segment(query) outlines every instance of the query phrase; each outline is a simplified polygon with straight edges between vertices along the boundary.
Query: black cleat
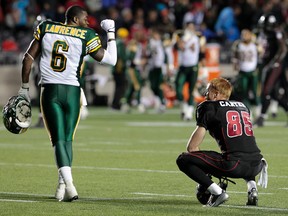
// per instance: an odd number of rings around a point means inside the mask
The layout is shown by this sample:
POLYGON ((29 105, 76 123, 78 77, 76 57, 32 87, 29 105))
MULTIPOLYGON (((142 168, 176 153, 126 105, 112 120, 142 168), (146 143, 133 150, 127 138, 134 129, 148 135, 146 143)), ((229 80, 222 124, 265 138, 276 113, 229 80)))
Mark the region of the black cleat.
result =
POLYGON ((255 126, 262 127, 264 126, 264 118, 260 116, 259 118, 258 116, 258 118, 254 123, 255 126))
POLYGON ((271 115, 271 116, 274 120, 277 116, 277 113, 274 113, 274 111, 271 115))
POLYGON ((219 195, 213 195, 213 193, 210 197, 208 202, 206 206, 209 207, 216 207, 228 200, 229 196, 228 195, 225 191, 221 191, 223 192, 219 195))
POLYGON ((247 205, 253 206, 257 206, 258 204, 258 193, 256 189, 257 188, 252 188, 251 191, 248 192, 248 200, 246 204, 247 205))

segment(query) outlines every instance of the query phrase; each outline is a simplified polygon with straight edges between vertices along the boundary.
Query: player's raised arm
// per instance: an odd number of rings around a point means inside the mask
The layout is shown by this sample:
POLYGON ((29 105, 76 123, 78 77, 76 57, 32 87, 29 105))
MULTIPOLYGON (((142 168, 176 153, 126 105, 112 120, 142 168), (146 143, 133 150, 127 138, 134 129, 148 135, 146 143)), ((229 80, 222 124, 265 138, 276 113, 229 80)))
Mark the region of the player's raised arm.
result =
POLYGON ((115 66, 117 61, 117 50, 115 38, 115 24, 114 20, 108 19, 104 19, 106 20, 101 21, 101 28, 107 32, 107 40, 108 38, 107 45, 107 49, 100 48, 97 52, 91 54, 91 55, 93 58, 101 63, 110 65, 115 66))

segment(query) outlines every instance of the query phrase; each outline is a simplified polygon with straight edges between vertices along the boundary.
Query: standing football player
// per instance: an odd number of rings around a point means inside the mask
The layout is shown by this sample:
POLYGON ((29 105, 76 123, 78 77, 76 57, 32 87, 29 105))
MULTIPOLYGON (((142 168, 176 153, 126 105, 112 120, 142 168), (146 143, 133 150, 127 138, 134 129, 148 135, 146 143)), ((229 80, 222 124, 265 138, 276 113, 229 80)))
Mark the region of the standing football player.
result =
POLYGON ((128 42, 127 47, 126 53, 127 59, 127 78, 128 82, 126 90, 124 95, 121 100, 121 110, 126 113, 130 113, 133 99, 135 98, 137 102, 138 110, 140 113, 144 113, 146 110, 145 105, 141 101, 141 92, 143 88, 144 81, 143 76, 147 64, 146 49, 146 40, 145 29, 139 28, 133 34, 133 38, 128 42))
POLYGON ((176 92, 176 96, 180 103, 181 109, 181 117, 185 120, 191 120, 193 116, 194 106, 194 100, 193 93, 196 83, 198 77, 199 61, 199 57, 201 49, 200 44, 200 39, 196 33, 194 24, 190 22, 186 24, 183 36, 179 38, 177 42, 177 46, 179 57, 179 68, 177 73, 175 82, 176 92), (189 85, 189 97, 188 102, 184 101, 183 90, 186 81, 189 85))
POLYGON ((149 72, 149 76, 150 86, 152 91, 159 101, 155 103, 156 112, 161 113, 165 111, 166 107, 163 91, 163 86, 164 80, 163 75, 165 67, 168 68, 167 59, 163 43, 161 38, 161 34, 159 30, 155 28, 151 28, 151 36, 148 41, 148 48, 147 48, 149 55, 149 66, 150 64, 149 72))
POLYGON ((241 38, 233 43, 232 50, 232 61, 234 65, 234 69, 238 72, 237 80, 238 86, 237 84, 238 89, 236 90, 240 97, 242 102, 251 109, 251 104, 257 105, 259 104, 258 100, 257 89, 258 77, 257 62, 258 56, 257 45, 253 40, 253 36, 251 31, 247 29, 243 29, 241 32, 241 38), (250 91, 253 95, 253 101, 250 96, 250 91))
POLYGON ((113 20, 106 19, 101 22, 101 26, 107 33, 107 49, 103 48, 98 34, 93 30, 88 27, 88 14, 81 6, 72 6, 65 12, 65 24, 51 21, 45 21, 39 24, 34 34, 34 38, 24 56, 22 64, 22 85, 18 93, 29 100, 29 76, 34 59, 40 54, 41 87, 42 85, 41 100, 41 109, 43 113, 44 122, 55 151, 55 155, 59 176, 58 184, 55 196, 59 201, 72 201, 78 199, 78 194, 74 185, 71 171, 73 154, 72 147, 73 140, 79 120, 81 101, 80 85, 79 81, 82 75, 80 72, 84 57, 88 54, 100 63, 115 66, 117 59, 117 50, 115 40, 115 24, 113 20))
POLYGON ((206 191, 211 195, 206 201, 206 205, 210 207, 216 207, 228 200, 228 195, 224 189, 212 181, 210 175, 219 178, 227 177, 234 178, 242 178, 247 182, 248 192, 248 200, 247 205, 257 205, 258 195, 255 177, 261 172, 263 178, 261 178, 261 186, 267 187, 267 173, 267 163, 261 154, 254 137, 250 115, 250 111, 243 102, 231 101, 229 99, 232 89, 231 83, 227 80, 221 77, 212 79, 207 87, 206 100, 197 106, 196 117, 197 127, 193 132, 187 144, 187 152, 180 154, 177 160, 177 164, 180 170, 186 174, 190 178, 199 184, 206 191), (200 146, 205 136, 207 130, 210 134, 217 142, 221 152, 200 150, 200 146))
POLYGON ((288 104, 287 91, 288 81, 285 72, 285 64, 286 66, 285 58, 287 54, 287 46, 286 41, 287 39, 285 31, 281 27, 273 14, 267 14, 261 16, 258 22, 259 26, 263 32, 264 47, 264 51, 262 63, 263 63, 262 70, 260 71, 261 75, 261 114, 257 119, 254 124, 259 127, 263 127, 266 116, 270 103, 271 99, 275 99, 285 111, 288 118, 288 104))

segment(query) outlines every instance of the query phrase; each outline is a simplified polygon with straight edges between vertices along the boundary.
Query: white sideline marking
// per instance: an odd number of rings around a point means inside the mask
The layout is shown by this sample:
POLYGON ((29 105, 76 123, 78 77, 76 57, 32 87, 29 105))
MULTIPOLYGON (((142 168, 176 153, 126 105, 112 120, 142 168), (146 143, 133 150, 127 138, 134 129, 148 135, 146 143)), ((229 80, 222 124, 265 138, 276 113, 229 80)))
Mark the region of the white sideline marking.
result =
MULTIPOLYGON (((175 122, 171 121, 167 122, 163 121, 164 122, 159 121, 141 122, 128 122, 124 123, 128 126, 130 126, 135 127, 133 126, 142 127, 188 127, 195 126, 195 121, 193 120, 189 122, 180 122, 180 121, 175 122)), ((286 122, 282 121, 267 121, 266 123, 265 121, 265 126, 284 126, 286 122)))
MULTIPOLYGON (((130 194, 140 195, 147 196, 155 196, 170 197, 188 197, 190 198, 195 196, 187 195, 182 195, 168 194, 164 194, 150 193, 138 192, 134 192, 130 194)), ((227 191, 227 193, 238 194, 247 194, 247 192, 233 191, 227 191)), ((258 194, 265 195, 272 195, 275 193, 260 193, 258 194)))
MULTIPOLYGON (((227 190, 227 193, 236 194, 247 194, 247 192, 241 191, 243 192, 239 191, 233 191, 227 190)), ((274 193, 259 192, 258 191, 259 194, 264 195, 273 195, 274 193)))
MULTIPOLYGON (((180 171, 176 171, 160 170, 155 170, 141 169, 123 168, 118 168, 98 167, 80 166, 73 166, 73 169, 81 169, 98 170, 107 170, 120 171, 124 171, 141 172, 146 172, 163 173, 180 173, 180 171)), ((21 166, 32 167, 39 167, 54 168, 57 166, 53 165, 37 164, 33 164, 15 163, 0 163, 0 166, 18 166, 23 167, 21 166)))
MULTIPOLYGON (((166 170, 157 170, 141 169, 125 168, 107 167, 100 167, 82 166, 73 166, 74 169, 82 169, 99 170, 103 170, 122 171, 141 172, 160 173, 168 173, 177 174, 181 173, 180 171, 166 170)), ((53 168, 57 167, 55 165, 39 164, 20 163, 1 163, 0 161, 0 166, 17 166, 36 167, 40 167, 53 168)), ((269 175, 269 178, 288 178, 288 176, 281 176, 269 175)))
MULTIPOLYGON (((269 207, 245 206, 227 205, 220 205, 223 207, 233 208, 248 209, 255 209, 271 211, 281 211, 288 212, 288 208, 279 208, 269 207)), ((89 201, 106 200, 136 200, 143 199, 143 197, 129 198, 102 198, 84 197, 79 200, 79 201, 77 199, 77 202, 89 201)), ((185 195, 181 195, 163 194, 149 193, 136 192, 130 194, 152 196, 156 196, 175 197, 191 197, 193 196, 185 195)), ((47 196, 50 197, 49 195, 39 194, 26 193, 16 192, 1 192, 0 190, 0 194, 21 195, 27 195, 37 197, 43 196, 47 196)), ((28 200, 23 200, 5 199, 0 199, 0 202, 22 202, 27 203, 38 202, 40 201, 28 200)), ((152 197, 144 197, 149 199, 152 197)), ((261 193, 264 194, 266 193, 261 193)))
POLYGON ((17 202, 30 203, 37 202, 39 201, 25 200, 20 200, 6 199, 0 199, 0 202, 17 202))
POLYGON ((190 198, 194 196, 189 195, 183 195, 167 194, 162 194, 152 193, 136 192, 132 192, 134 193, 130 193, 136 195, 151 196, 155 196, 170 197, 188 197, 190 198))
POLYGON ((0 194, 13 195, 24 195, 28 196, 26 195, 30 196, 45 197, 51 197, 51 195, 47 194, 38 194, 30 193, 16 192, 1 192, 0 190, 0 194))
POLYGON ((127 126, 132 126, 132 127, 136 126, 141 127, 191 127, 191 125, 195 126, 194 125, 195 122, 156 122, 153 121, 149 122, 126 122, 127 126))
POLYGON ((232 208, 247 209, 256 209, 260 210, 273 211, 279 211, 288 212, 288 209, 286 208, 281 208, 267 207, 251 206, 241 206, 231 205, 227 205, 223 204, 225 205, 220 205, 227 208, 232 208))
MULTIPOLYGON (((288 212, 288 209, 286 208, 281 208, 267 207, 249 206, 245 206, 227 205, 222 205, 220 206, 232 208, 250 209, 266 210, 269 211, 281 211, 288 212)), ((183 195, 164 194, 150 193, 134 192, 130 194, 140 195, 149 196, 154 196, 171 197, 186 197, 190 198, 195 196, 183 195)), ((269 195, 274 193, 258 193, 263 195, 264 194, 269 195)), ((239 192, 235 191, 231 193, 245 193, 243 192, 239 192)), ((230 191, 229 192, 230 194, 230 191)))
MULTIPOLYGON (((80 197, 82 198, 76 201, 79 202, 92 201, 113 200, 136 200, 143 199, 143 197, 130 197, 122 198, 124 197, 119 198, 115 198, 93 197, 80 197)), ((21 192, 1 192, 0 190, 0 194, 11 195, 19 195, 35 197, 44 197, 51 198, 52 196, 53 195, 43 194, 23 193, 21 192)), ((0 203, 1 201, 6 202, 6 201, 9 202, 19 202, 46 202, 44 201, 26 200, 5 199, 1 199, 0 197, 0 203)), ((151 199, 151 197, 145 197, 145 199, 151 199)), ((57 202, 58 202, 56 199, 54 200, 57 202)))

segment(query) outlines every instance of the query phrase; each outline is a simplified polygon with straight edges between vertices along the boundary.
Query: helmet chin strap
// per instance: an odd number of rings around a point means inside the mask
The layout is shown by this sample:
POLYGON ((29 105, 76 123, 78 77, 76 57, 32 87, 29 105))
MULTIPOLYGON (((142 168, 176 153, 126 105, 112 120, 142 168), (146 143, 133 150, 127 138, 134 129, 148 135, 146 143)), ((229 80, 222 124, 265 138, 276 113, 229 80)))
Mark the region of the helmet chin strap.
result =
MULTIPOLYGON (((15 106, 20 108, 20 112, 18 114, 16 110, 16 118, 15 120, 16 124, 22 128, 28 128, 30 126, 31 122, 31 108, 28 107, 30 106, 28 102, 23 100, 24 101, 21 101, 15 106), (24 118, 19 119, 19 114, 23 115, 24 118), (24 112, 24 113, 22 112, 23 110, 24 112), (25 106, 25 110, 24 108, 25 106)), ((17 108, 16 109, 17 111, 17 108)))
POLYGON ((29 118, 24 122, 20 122, 16 117, 15 121, 17 124, 18 125, 22 128, 28 128, 30 126, 31 122, 31 118, 29 118))

